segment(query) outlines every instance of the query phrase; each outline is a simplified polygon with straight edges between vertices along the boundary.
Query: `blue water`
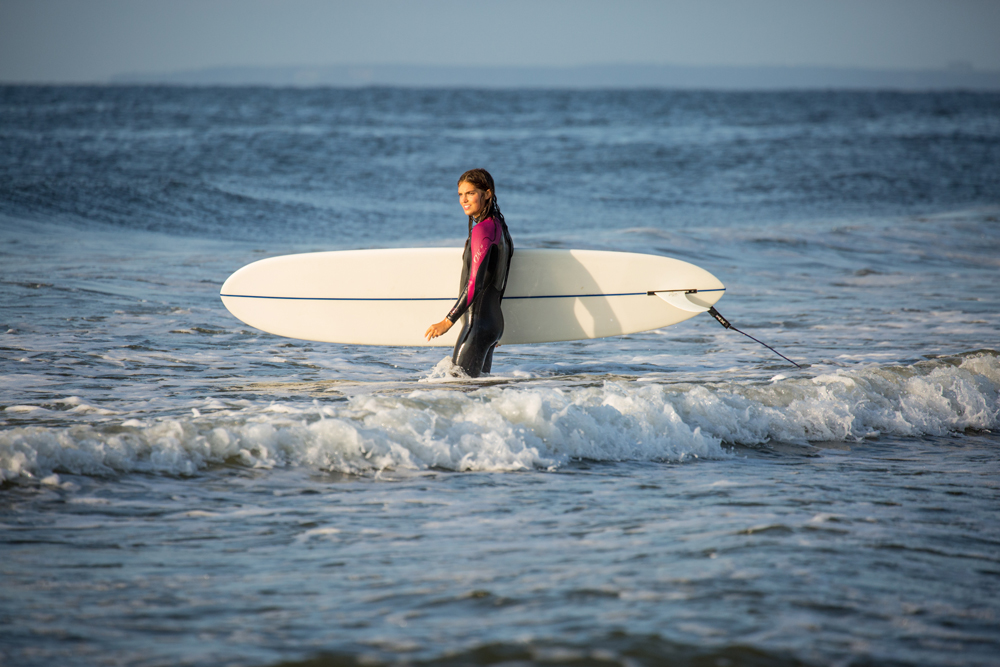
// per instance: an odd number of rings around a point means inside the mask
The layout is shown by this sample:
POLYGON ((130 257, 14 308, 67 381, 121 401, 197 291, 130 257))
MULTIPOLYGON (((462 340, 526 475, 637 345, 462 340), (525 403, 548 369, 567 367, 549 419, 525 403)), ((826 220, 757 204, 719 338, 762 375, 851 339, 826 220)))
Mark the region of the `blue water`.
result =
POLYGON ((778 93, 0 87, 0 663, 18 665, 664 664, 727 665, 995 665, 1000 643, 1000 94, 823 92, 778 93), (801 370, 704 315, 667 329, 615 338, 499 349, 491 377, 450 381, 443 349, 346 346, 283 339, 251 329, 228 314, 217 295, 228 274, 261 257, 314 250, 462 245, 466 226, 454 194, 457 175, 475 165, 489 168, 517 247, 579 247, 671 255, 704 266, 728 286, 718 309, 733 323, 804 366, 801 370))

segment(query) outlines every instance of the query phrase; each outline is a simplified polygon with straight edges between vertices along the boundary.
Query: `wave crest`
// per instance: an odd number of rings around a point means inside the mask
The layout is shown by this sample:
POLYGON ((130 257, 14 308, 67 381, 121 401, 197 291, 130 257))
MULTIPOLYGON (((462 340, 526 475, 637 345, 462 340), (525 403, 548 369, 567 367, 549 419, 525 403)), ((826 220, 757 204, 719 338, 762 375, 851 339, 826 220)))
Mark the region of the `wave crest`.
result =
POLYGON ((854 441, 883 434, 908 436, 941 435, 970 429, 989 430, 1000 424, 1000 355, 989 351, 907 366, 854 369, 802 379, 777 379, 769 384, 663 384, 611 381, 592 387, 543 387, 527 385, 482 388, 470 393, 448 389, 415 390, 405 395, 366 395, 335 403, 274 403, 174 417, 67 426, 20 426, 0 431, 0 482, 21 477, 39 478, 57 471, 100 476, 132 471, 190 475, 210 465, 223 463, 262 468, 293 465, 357 474, 391 470, 507 471, 556 468, 572 458, 605 461, 680 461, 731 456, 723 444, 758 445, 768 442, 854 441))

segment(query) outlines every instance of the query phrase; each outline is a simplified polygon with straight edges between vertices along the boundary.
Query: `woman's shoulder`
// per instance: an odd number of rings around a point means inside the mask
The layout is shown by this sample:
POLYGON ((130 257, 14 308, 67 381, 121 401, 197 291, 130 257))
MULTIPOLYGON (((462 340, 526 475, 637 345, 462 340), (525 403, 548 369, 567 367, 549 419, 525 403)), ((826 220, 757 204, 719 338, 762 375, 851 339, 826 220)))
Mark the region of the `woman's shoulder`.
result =
POLYGON ((490 217, 481 221, 474 226, 472 232, 473 238, 479 238, 494 239, 499 231, 500 226, 494 218, 490 217))

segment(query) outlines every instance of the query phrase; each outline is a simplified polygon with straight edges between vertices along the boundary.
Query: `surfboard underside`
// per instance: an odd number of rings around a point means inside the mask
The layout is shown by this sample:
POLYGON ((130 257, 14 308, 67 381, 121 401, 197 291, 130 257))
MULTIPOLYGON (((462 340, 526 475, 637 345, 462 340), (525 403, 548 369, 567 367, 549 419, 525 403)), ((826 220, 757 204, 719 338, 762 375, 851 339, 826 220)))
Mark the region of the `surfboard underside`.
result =
MULTIPOLYGON (((461 329, 461 321, 446 334, 428 343, 422 336, 429 325, 442 319, 456 299, 461 269, 461 249, 433 248, 327 252, 275 257, 255 262, 234 273, 222 288, 221 297, 228 310, 241 321, 264 331, 292 338, 335 343, 398 346, 453 346, 461 329)), ((599 338, 656 329, 682 322, 717 302, 724 293, 724 285, 708 272, 687 262, 659 256, 602 251, 517 249, 514 256, 503 305, 505 327, 501 344, 523 344, 599 338), (656 291, 674 290, 672 299, 657 298, 656 291)))

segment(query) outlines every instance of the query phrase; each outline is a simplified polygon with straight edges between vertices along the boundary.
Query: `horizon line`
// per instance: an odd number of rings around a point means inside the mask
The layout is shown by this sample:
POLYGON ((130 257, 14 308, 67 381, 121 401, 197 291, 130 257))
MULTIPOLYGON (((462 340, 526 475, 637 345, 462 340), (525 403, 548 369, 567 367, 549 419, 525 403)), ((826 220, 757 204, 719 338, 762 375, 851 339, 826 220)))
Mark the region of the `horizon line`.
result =
POLYGON ((662 88, 667 89, 808 89, 971 90, 1000 91, 1000 70, 981 70, 962 60, 937 69, 798 64, 794 65, 698 65, 656 63, 593 63, 574 65, 444 65, 389 63, 349 63, 318 65, 218 65, 174 70, 121 72, 103 80, 84 81, 0 80, 0 85, 58 86, 151 85, 244 87, 249 86, 284 87, 340 87, 471 88, 492 89, 517 88, 608 89, 662 88))

